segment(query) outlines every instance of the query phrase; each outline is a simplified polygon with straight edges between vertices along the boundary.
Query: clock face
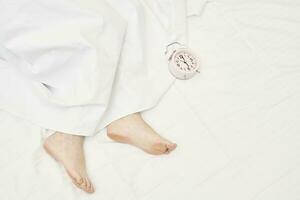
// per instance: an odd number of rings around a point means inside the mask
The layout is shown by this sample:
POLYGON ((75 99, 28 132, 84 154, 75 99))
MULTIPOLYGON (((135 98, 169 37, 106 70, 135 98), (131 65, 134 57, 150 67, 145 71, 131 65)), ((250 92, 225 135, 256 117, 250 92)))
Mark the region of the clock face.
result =
POLYGON ((176 53, 174 57, 174 63, 176 66, 178 70, 188 73, 191 72, 195 72, 197 70, 198 66, 197 60, 190 52, 184 51, 180 51, 176 53))

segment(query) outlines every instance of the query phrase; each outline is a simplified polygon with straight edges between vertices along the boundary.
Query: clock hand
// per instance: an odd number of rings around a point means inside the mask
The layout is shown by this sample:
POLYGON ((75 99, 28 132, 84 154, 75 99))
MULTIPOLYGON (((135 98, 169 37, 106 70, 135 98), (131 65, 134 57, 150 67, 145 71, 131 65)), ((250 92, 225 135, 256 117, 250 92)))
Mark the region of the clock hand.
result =
POLYGON ((190 65, 185 61, 183 62, 187 65, 187 69, 190 70, 190 65))
POLYGON ((184 59, 183 63, 184 62, 188 67, 189 65, 185 59, 184 59))

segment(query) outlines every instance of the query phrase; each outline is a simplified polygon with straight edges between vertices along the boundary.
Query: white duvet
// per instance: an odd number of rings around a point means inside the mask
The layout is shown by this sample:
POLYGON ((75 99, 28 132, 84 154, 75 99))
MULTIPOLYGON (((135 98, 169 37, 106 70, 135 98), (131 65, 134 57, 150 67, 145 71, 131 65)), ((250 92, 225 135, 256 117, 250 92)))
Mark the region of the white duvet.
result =
MULTIPOLYGON (((5 112, 0 112, 0 176, 1 182, 0 192, 1 200, 19 200, 56 199, 79 200, 91 199, 104 200, 180 200, 184 199, 195 200, 298 200, 300 196, 300 74, 300 3, 296 0, 226 0, 204 1, 185 1, 187 8, 188 41, 191 47, 200 57, 202 65, 200 74, 188 81, 175 81, 164 96, 156 95, 162 100, 155 108, 143 113, 145 119, 160 133, 178 144, 177 149, 168 156, 157 157, 145 154, 133 147, 112 142, 102 133, 86 139, 85 146, 88 171, 96 189, 96 194, 87 195, 73 187, 67 176, 62 177, 63 170, 42 150, 40 136, 42 128, 23 119, 24 115, 20 118, 5 112)), ((19 100, 8 96, 18 91, 19 95, 28 96, 27 84, 15 75, 2 59, 1 64, 1 106, 6 105, 3 100, 4 96, 16 111, 20 111, 19 100), (20 83, 15 91, 13 83, 20 83)), ((157 94, 164 94, 173 79, 163 65, 155 65, 156 69, 165 70, 164 76, 154 76, 160 80, 156 84, 164 86, 157 94)), ((1 14, 10 12, 17 4, 8 4, 6 0, 5 9, 1 10, 1 14)), ((32 109, 33 105, 39 105, 37 100, 27 99, 28 110, 32 109)), ((130 87, 122 83, 120 75, 125 73, 120 73, 116 87, 125 89, 130 87)), ((106 118, 114 118, 115 114, 105 114, 106 118)), ((116 89, 112 94, 113 99, 117 94, 120 90, 116 89)), ((113 105, 121 105, 122 101, 118 103, 116 97, 113 105)), ((151 93, 148 98, 154 99, 151 93)), ((140 70, 140 75, 146 74, 140 70)), ((159 8, 152 5, 152 9, 159 8)))
POLYGON ((186 36, 186 2, 182 0, 145 1, 127 0, 55 0, 51 1, 43 0, 22 0, 6 1, 2 0, 0 16, 0 53, 1 63, 0 74, 1 86, 0 107, 6 110, 31 121, 45 128, 74 134, 87 135, 92 135, 115 119, 131 113, 148 109, 156 104, 173 80, 167 69, 167 63, 164 56, 165 47, 169 42, 177 41, 186 36))

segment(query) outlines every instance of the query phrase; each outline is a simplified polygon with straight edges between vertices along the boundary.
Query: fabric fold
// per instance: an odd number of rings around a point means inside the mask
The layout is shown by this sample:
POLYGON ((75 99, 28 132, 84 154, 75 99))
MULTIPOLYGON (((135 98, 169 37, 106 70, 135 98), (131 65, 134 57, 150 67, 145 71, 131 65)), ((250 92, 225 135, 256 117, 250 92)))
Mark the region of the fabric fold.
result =
MULTIPOLYGON (((174 22, 171 13, 181 16, 186 14, 186 7, 176 7, 175 1, 117 0, 58 0, 48 1, 44 0, 22 1, 13 0, 15 6, 5 5, 11 12, 0 13, 0 45, 14 55, 20 65, 16 67, 12 58, 6 59, 6 70, 0 69, 1 94, 0 107, 19 116, 29 120, 47 129, 81 135, 93 135, 114 120, 128 114, 145 110, 155 106, 173 82, 174 78, 170 75, 164 55, 165 47, 171 34, 165 28, 171 27, 174 22), (11 19, 10 23, 6 23, 3 19, 11 19), (159 19, 163 21, 164 27, 159 19), (22 70, 27 72, 22 74, 22 70)), ((186 1, 182 0, 175 0, 185 5, 186 1)))

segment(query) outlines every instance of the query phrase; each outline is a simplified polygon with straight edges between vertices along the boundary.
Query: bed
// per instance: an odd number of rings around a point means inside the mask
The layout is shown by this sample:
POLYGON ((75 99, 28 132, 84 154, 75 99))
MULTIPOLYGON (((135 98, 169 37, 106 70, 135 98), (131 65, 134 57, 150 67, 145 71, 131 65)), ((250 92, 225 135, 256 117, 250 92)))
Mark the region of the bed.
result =
POLYGON ((46 154, 42 147, 42 139, 43 129, 4 111, 0 111, 0 175, 1 181, 0 194, 2 200, 50 200, 55 199, 78 200, 92 199, 105 200, 163 200, 167 199, 180 200, 184 199, 195 200, 203 199, 208 200, 300 200, 300 194, 300 2, 296 0, 220 0, 204 1, 190 0, 188 6, 189 45, 200 55, 201 65, 201 72, 192 79, 185 81, 176 80, 155 108, 143 113, 144 118, 159 132, 177 143, 179 147, 169 156, 152 156, 130 146, 113 142, 106 135, 104 130, 95 136, 87 138, 85 143, 88 171, 97 191, 92 195, 87 195, 73 187, 63 170, 55 161, 46 154))

